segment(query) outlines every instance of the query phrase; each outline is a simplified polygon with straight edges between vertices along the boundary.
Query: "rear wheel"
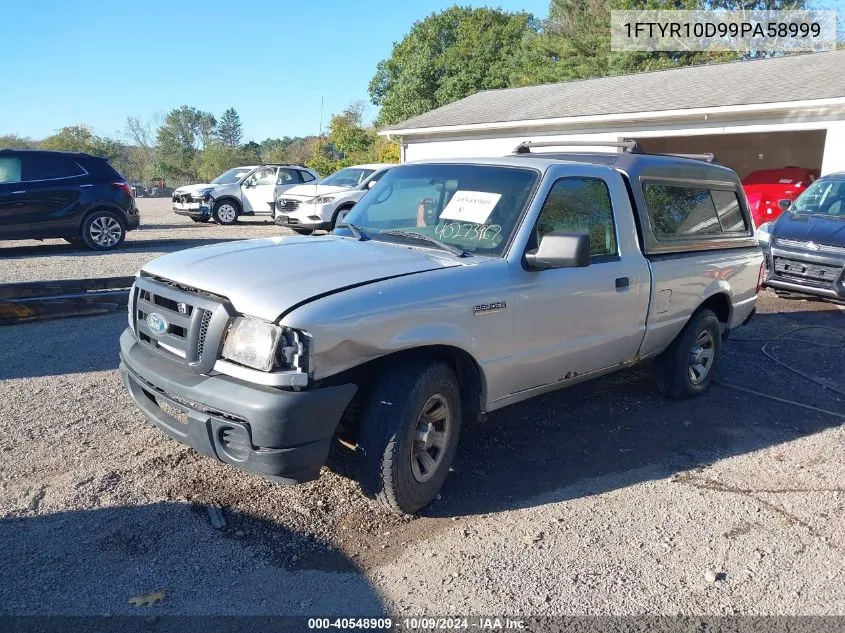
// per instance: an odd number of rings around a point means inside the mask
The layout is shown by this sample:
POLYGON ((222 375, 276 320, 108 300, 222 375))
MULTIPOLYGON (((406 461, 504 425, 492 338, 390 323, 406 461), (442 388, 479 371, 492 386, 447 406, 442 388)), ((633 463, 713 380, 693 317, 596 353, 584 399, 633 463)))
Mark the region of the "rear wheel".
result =
POLYGON ((95 211, 86 217, 82 225, 81 238, 90 249, 103 251, 113 249, 122 243, 125 238, 126 231, 122 220, 113 212, 103 210, 95 211))
POLYGON ((238 221, 239 210, 236 204, 230 200, 220 200, 215 203, 213 209, 212 216, 217 223, 223 225, 233 225, 238 221))
POLYGON ((672 343, 657 359, 656 367, 658 388, 665 394, 675 398, 687 398, 700 395, 707 389, 712 379, 715 367, 720 355, 722 339, 720 322, 711 310, 706 309, 696 312, 681 332, 672 343))
POLYGON ((441 361, 421 360, 398 363, 385 368, 376 382, 363 415, 358 439, 359 457, 358 477, 363 492, 394 513, 411 514, 424 507, 434 499, 444 483, 455 455, 461 424, 460 394, 457 378, 451 368, 441 361))

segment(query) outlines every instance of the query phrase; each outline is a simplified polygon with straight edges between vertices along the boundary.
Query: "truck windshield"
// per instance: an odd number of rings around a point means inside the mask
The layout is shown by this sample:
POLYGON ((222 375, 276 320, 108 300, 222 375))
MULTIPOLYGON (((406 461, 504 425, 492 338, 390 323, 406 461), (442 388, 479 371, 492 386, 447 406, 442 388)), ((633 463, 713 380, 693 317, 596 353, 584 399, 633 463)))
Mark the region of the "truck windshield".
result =
POLYGON ((831 178, 817 180, 802 193, 788 209, 791 213, 804 215, 822 215, 841 218, 845 219, 845 179, 831 178))
POLYGON ((225 172, 210 182, 213 184, 233 184, 239 182, 244 177, 252 171, 252 168, 234 168, 225 172))
MULTIPOLYGON (((405 165, 389 170, 343 220, 357 227, 373 239, 407 240, 409 245, 425 246, 425 242, 407 233, 427 236, 466 252, 496 256, 502 255, 537 182, 540 174, 532 169, 483 165, 453 164, 425 164, 421 165, 405 165)), ((350 234, 341 224, 336 233, 350 234)))

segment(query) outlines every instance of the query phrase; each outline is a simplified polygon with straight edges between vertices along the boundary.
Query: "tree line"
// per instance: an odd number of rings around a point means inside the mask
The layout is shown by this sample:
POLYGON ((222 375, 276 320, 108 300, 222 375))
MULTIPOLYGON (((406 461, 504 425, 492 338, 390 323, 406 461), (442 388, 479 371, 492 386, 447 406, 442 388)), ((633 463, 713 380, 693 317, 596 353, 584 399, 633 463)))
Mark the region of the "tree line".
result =
POLYGON ((369 162, 399 162, 399 145, 378 136, 374 128, 363 122, 364 103, 355 102, 342 112, 331 117, 327 133, 319 136, 268 138, 261 142, 243 142, 243 126, 235 107, 228 108, 218 119, 211 113, 186 105, 149 120, 129 116, 119 139, 96 135, 90 125, 80 124, 65 127, 45 139, 35 140, 15 135, 0 136, 0 147, 49 149, 84 152, 105 157, 127 178, 147 182, 160 178, 176 181, 209 181, 232 167, 249 164, 288 163, 307 165, 324 176, 346 166, 369 162))

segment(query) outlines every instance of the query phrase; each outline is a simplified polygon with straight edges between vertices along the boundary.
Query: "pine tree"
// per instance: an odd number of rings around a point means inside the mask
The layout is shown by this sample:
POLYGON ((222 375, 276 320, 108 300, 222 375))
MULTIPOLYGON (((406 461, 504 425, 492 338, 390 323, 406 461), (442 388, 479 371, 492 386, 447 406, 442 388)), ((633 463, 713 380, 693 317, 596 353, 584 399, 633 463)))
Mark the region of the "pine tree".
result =
POLYGON ((233 107, 229 107, 223 114, 217 126, 217 136, 219 141, 224 144, 232 147, 236 147, 240 145, 243 133, 239 115, 233 107))

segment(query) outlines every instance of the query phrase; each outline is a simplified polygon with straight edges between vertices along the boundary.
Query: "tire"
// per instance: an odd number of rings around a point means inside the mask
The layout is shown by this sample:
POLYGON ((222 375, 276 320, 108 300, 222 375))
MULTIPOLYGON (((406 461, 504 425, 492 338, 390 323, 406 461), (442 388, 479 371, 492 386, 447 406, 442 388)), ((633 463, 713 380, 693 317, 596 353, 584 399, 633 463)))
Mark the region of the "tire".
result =
POLYGON ((82 223, 81 238, 87 247, 93 250, 100 251, 110 250, 120 245, 125 240, 126 232, 123 220, 116 214, 110 211, 98 210, 89 214, 82 223))
POLYGON ((240 210, 234 201, 227 199, 216 201, 213 208, 212 216, 217 223, 223 225, 232 225, 237 223, 240 210))
POLYGON ((336 210, 332 217, 331 224, 329 231, 333 231, 337 226, 338 220, 343 216, 349 212, 353 207, 347 206, 336 210))
POLYGON ((658 356, 656 366, 657 388, 666 395, 679 399, 698 396, 706 391, 712 379, 720 354, 722 342, 721 324, 715 314, 709 308, 696 312, 684 328, 666 350, 658 356))
POLYGON ((204 216, 202 217, 191 217, 192 221, 196 223, 207 223, 212 218, 209 216, 204 216))
POLYGON ((449 472, 457 447, 461 424, 460 392, 457 378, 451 368, 443 362, 421 360, 397 363, 384 368, 376 381, 363 413, 358 440, 358 480, 364 494, 392 512, 398 514, 413 514, 435 499, 449 472), (423 453, 429 456, 425 463, 423 453))

